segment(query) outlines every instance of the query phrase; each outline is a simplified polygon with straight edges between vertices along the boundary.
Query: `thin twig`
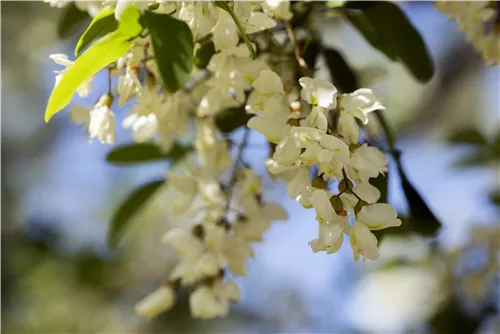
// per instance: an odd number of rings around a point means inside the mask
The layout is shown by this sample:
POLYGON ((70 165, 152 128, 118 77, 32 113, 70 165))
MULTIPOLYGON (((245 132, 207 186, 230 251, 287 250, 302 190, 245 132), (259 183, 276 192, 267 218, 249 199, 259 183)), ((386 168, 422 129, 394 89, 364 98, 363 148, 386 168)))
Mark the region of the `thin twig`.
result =
POLYGON ((292 27, 290 23, 287 23, 286 26, 287 33, 290 40, 294 46, 295 57, 297 61, 301 68, 305 69, 309 69, 308 68, 306 61, 301 57, 300 48, 300 47, 297 41, 292 27))
POLYGON ((238 154, 235 161, 233 165, 233 168, 231 172, 231 175, 228 187, 228 199, 226 205, 226 209, 225 211, 227 212, 230 206, 231 201, 233 192, 237 177, 238 165, 243 156, 243 152, 247 144, 250 132, 250 128, 246 127, 245 128, 243 138, 240 145, 239 144, 239 149, 238 154))

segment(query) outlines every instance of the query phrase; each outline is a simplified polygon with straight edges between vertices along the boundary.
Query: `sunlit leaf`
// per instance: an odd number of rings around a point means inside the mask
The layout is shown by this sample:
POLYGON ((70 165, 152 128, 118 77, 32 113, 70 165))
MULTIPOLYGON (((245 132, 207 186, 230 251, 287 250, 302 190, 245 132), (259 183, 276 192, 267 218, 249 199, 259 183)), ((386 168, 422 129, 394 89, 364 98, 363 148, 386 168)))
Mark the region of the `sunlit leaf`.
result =
POLYGON ((58 30, 57 30, 59 38, 67 38, 71 36, 76 32, 77 28, 88 20, 90 20, 90 17, 87 12, 79 10, 73 2, 71 2, 64 8, 64 12, 58 25, 58 30))
POLYGON ((134 190, 120 205, 116 211, 112 219, 108 233, 107 240, 109 246, 113 247, 117 245, 126 231, 132 218, 140 211, 147 202, 160 188, 165 182, 164 178, 146 184, 134 190))
POLYGON ((433 61, 424 42, 419 33, 413 26, 399 6, 391 2, 383 1, 371 1, 367 2, 356 1, 352 2, 347 2, 344 8, 344 16, 365 38, 372 46, 385 54, 389 59, 401 61, 413 74, 417 79, 423 82, 429 81, 434 75, 434 66, 433 61))
POLYGON ((93 41, 99 38, 104 36, 109 33, 115 31, 118 27, 118 22, 115 18, 113 9, 105 8, 94 18, 87 29, 81 37, 76 46, 75 51, 75 56, 81 53, 83 49, 87 46, 93 41))
POLYGON ((339 52, 333 49, 327 48, 323 50, 323 55, 333 83, 342 93, 349 93, 354 91, 359 88, 358 85, 358 80, 356 75, 344 58, 339 52))
POLYGON ((45 113, 45 121, 48 122, 52 116, 65 107, 71 100, 78 87, 112 62, 115 61, 127 51, 133 43, 135 38, 142 31, 142 27, 138 21, 140 14, 138 10, 134 7, 129 7, 122 15, 118 30, 115 31, 105 36, 92 45, 76 59, 73 65, 65 70, 63 75, 58 85, 54 87, 48 102, 45 113))
POLYGON ((153 143, 135 143, 118 147, 109 152, 106 158, 107 162, 116 165, 130 165, 134 164, 169 160, 174 162, 182 158, 191 148, 182 146, 176 143, 169 152, 162 152, 159 146, 153 143))
POLYGON ((160 14, 149 11, 145 11, 142 21, 149 30, 154 51, 164 87, 169 91, 173 92, 183 87, 189 78, 193 65, 193 60, 194 44, 191 30, 186 23, 166 14, 160 14))

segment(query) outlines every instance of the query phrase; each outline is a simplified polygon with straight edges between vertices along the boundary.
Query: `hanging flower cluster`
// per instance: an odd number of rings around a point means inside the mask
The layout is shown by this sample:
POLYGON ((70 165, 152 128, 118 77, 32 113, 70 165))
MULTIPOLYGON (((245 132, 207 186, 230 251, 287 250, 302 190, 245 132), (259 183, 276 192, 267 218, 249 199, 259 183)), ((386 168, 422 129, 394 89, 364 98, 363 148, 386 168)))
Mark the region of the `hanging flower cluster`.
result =
MULTIPOLYGON (((287 195, 305 208, 314 208, 319 234, 308 243, 313 252, 337 253, 347 234, 355 259, 377 260, 379 256, 378 241, 373 231, 402 225, 395 209, 387 203, 379 203, 380 191, 369 182, 386 173, 388 160, 385 154, 375 146, 365 128, 371 121, 370 113, 386 109, 373 90, 365 88, 342 94, 328 81, 310 77, 314 72, 302 58, 290 21, 293 17, 289 1, 271 1, 238 2, 214 1, 108 1, 95 3, 76 1, 77 8, 118 24, 110 39, 116 48, 125 46, 124 51, 105 65, 109 72, 109 89, 90 110, 74 107, 70 112, 72 120, 85 128, 90 139, 96 139, 105 144, 114 144, 115 135, 114 100, 119 107, 135 101, 121 124, 137 143, 155 142, 162 153, 171 152, 180 136, 191 138, 192 147, 179 164, 166 174, 166 187, 172 199, 167 208, 177 217, 188 222, 167 232, 163 239, 179 255, 179 261, 164 284, 136 305, 137 313, 150 319, 173 307, 179 288, 189 288, 191 314, 202 319, 227 315, 230 303, 239 301, 240 290, 233 280, 234 275, 245 276, 245 264, 253 255, 252 243, 261 241, 271 222, 288 218, 286 212, 277 204, 263 199, 261 179, 245 161, 243 152, 252 129, 261 133, 272 143, 272 152, 265 163, 270 174, 285 180, 287 195), (157 58, 158 44, 151 27, 144 28, 138 21, 156 13, 188 29, 188 41, 182 40, 180 48, 194 41, 194 50, 202 50, 208 42, 213 43, 212 53, 204 66, 195 71, 188 69, 188 80, 174 89, 165 83, 164 64, 157 58), (242 142, 235 144, 229 136, 218 128, 217 117, 230 108, 241 110, 246 118, 240 125, 245 125, 242 142), (279 44, 272 34, 271 29, 288 30, 293 51, 276 50, 279 44), (295 77, 272 61, 275 55, 298 64, 302 74, 295 77), (132 17, 139 28, 129 28, 122 26, 132 17), (117 77, 117 86, 112 88, 111 77, 117 77), (235 157, 230 154, 234 148, 237 152, 235 157)), ((63 83, 64 75, 76 65, 64 55, 57 54, 50 57, 65 69, 57 72, 55 90, 63 83)), ((80 96, 87 96, 92 84, 92 76, 74 87, 80 96)), ((180 77, 186 68, 176 63, 169 67, 169 76, 180 77)), ((64 103, 54 103, 53 114, 64 107, 64 103)), ((67 2, 51 1, 54 6, 64 6, 67 2)), ((191 57, 192 49, 181 49, 191 57)))
POLYGON ((450 19, 457 20, 461 30, 463 31, 467 39, 481 54, 486 64, 495 65, 500 64, 500 28, 499 24, 500 12, 499 2, 495 1, 438 1, 434 4, 438 10, 443 13, 449 15, 450 19))

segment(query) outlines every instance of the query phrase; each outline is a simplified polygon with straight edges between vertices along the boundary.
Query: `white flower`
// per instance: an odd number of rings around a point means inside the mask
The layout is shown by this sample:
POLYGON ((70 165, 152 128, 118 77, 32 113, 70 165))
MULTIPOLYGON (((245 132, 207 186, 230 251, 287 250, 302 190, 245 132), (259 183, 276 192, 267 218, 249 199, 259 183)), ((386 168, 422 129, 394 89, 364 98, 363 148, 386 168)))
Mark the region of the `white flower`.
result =
MULTIPOLYGON (((102 10, 104 6, 105 5, 99 2, 89 1, 80 1, 76 0, 78 1, 74 1, 75 6, 81 11, 88 12, 88 13, 91 17, 95 17, 102 10)), ((67 1, 63 1, 66 2, 67 4, 67 1)))
POLYGON ((200 286, 192 293, 189 300, 191 313, 193 317, 204 319, 208 319, 216 317, 223 317, 227 315, 229 310, 229 304, 227 300, 228 299, 220 298, 212 288, 205 286, 200 286))
POLYGON ((287 184, 287 196, 291 198, 295 198, 301 205, 307 208, 311 208, 312 206, 309 199, 312 194, 313 189, 311 185, 310 178, 310 172, 308 168, 302 167, 296 170, 294 176, 287 184))
POLYGON ((294 140, 291 137, 287 136, 281 140, 276 147, 275 151, 273 155, 273 160, 277 163, 283 166, 293 165, 299 158, 301 154, 301 150, 296 144, 294 140))
POLYGON ((216 52, 217 51, 230 48, 235 46, 238 44, 239 36, 237 27, 232 17, 226 12, 218 7, 218 20, 213 29, 213 40, 216 52))
POLYGON ((116 1, 116 4, 114 12, 116 20, 120 20, 123 13, 126 9, 133 6, 140 10, 145 9, 146 9, 149 4, 148 1, 135 1, 123 0, 120 0, 116 1))
POLYGON ((312 240, 308 243, 313 251, 314 253, 322 251, 325 251, 329 254, 334 253, 338 251, 342 245, 345 226, 335 223, 324 222, 318 224, 319 230, 317 238, 312 240))
POLYGON ((358 126, 354 117, 350 114, 346 112, 341 112, 338 121, 338 130, 340 134, 345 139, 347 143, 352 144, 358 143, 359 141, 360 130, 358 126))
MULTIPOLYGON (((63 54, 50 54, 50 58, 58 65, 64 66, 66 70, 72 66, 74 62, 68 59, 67 55, 63 54)), ((90 91, 92 83, 92 78, 87 79, 79 88, 78 86, 77 92, 80 97, 87 97, 90 91)), ((57 74, 55 81, 55 87, 60 81, 64 73, 64 69, 60 71, 55 71, 57 74)))
POLYGON ((298 127, 294 126, 290 128, 290 135, 294 140, 297 146, 301 148, 305 148, 307 144, 312 141, 319 142, 321 138, 324 133, 320 130, 310 127, 298 127))
POLYGON ((270 13, 279 19, 286 21, 288 21, 293 17, 293 13, 290 10, 290 1, 270 0, 262 2, 262 7, 265 11, 270 13))
POLYGON ((261 133, 272 143, 279 143, 287 134, 291 126, 282 121, 265 117, 252 117, 247 123, 248 127, 261 133))
POLYGON ((198 187, 196 181, 194 177, 184 173, 180 174, 169 172, 166 178, 168 186, 168 189, 174 191, 174 193, 171 197, 172 201, 169 206, 172 212, 177 215, 184 213, 189 209, 197 195, 198 187))
POLYGON ((68 1, 60 0, 45 0, 42 2, 47 3, 52 7, 61 8, 62 8, 68 5, 69 3, 68 1))
POLYGON ((343 94, 340 99, 339 108, 341 113, 346 112, 359 119, 365 124, 369 123, 368 122, 368 113, 377 110, 382 110, 386 108, 379 102, 378 97, 374 94, 372 90, 366 88, 362 88, 357 90, 352 93, 348 94, 343 94))
POLYGON ((70 107, 70 117, 72 122, 77 125, 82 125, 86 128, 88 128, 90 120, 90 114, 88 109, 80 107, 80 106, 75 105, 70 107))
POLYGON ((350 230, 350 244, 353 251, 355 261, 358 260, 360 255, 363 255, 365 259, 376 260, 378 259, 380 255, 377 247, 378 241, 374 234, 373 234, 365 224, 359 221, 355 221, 350 230))
POLYGON ((374 234, 369 230, 377 230, 395 226, 400 226, 402 221, 397 218, 397 214, 393 207, 385 203, 371 204, 373 205, 364 206, 358 214, 355 222, 351 228, 351 237, 350 241, 353 251, 355 260, 358 260, 360 255, 363 255, 365 259, 375 260, 379 258, 379 251, 377 247, 378 241, 374 234))
POLYGON ((227 258, 229 270, 235 275, 244 276, 246 275, 245 264, 248 259, 254 255, 250 242, 242 237, 238 236, 238 232, 235 230, 236 235, 227 239, 225 245, 225 253, 227 258))
POLYGON ((330 197, 327 191, 320 189, 316 189, 312 194, 309 199, 316 212, 318 222, 323 223, 325 222, 342 224, 346 222, 347 217, 340 216, 336 213, 330 202, 330 197))
POLYGON ((229 310, 229 302, 235 302, 239 300, 240 296, 239 288, 233 281, 226 282, 216 281, 211 287, 207 286, 200 286, 190 295, 190 304, 191 314, 195 317, 203 319, 207 319, 226 316, 229 310))
POLYGON ((363 182, 368 181, 369 178, 377 177, 381 173, 387 172, 387 158, 381 151, 374 147, 368 146, 367 144, 363 144, 363 145, 354 151, 351 155, 351 167, 354 168, 363 182))
POLYGON ((347 227, 347 217, 337 215, 329 199, 329 194, 324 190, 318 189, 313 192, 309 199, 316 212, 318 223, 319 221, 319 233, 318 238, 312 240, 309 244, 315 253, 316 252, 326 250, 329 254, 338 251, 342 244, 344 231, 347 227))
POLYGON ((319 144, 326 149, 333 153, 333 157, 339 162, 345 165, 350 164, 350 153, 349 148, 343 141, 336 137, 331 135, 324 134, 321 137, 319 144))
POLYGON ((336 98, 337 90, 334 85, 324 80, 320 79, 314 79, 306 77, 299 78, 299 83, 302 87, 301 94, 301 98, 311 105, 319 105, 319 106, 327 109, 331 109, 335 108, 336 104, 336 98))
POLYGON ((316 128, 326 133, 328 129, 328 119, 327 117, 328 111, 322 107, 316 106, 312 108, 311 112, 301 123, 302 126, 316 128))
POLYGON ((357 221, 363 222, 371 230, 378 230, 390 227, 400 226, 402 222, 397 217, 397 213, 395 209, 390 205, 386 203, 377 203, 370 205, 364 206, 358 214, 357 221))
POLYGON ((260 72, 259 77, 254 81, 252 85, 256 91, 263 95, 267 95, 269 96, 273 94, 284 94, 283 84, 281 78, 276 73, 272 71, 267 69, 260 72))
POLYGON ((109 107, 111 104, 111 99, 105 94, 100 100, 90 111, 90 118, 88 130, 89 136, 91 138, 97 138, 101 143, 106 144, 113 144, 115 137, 115 117, 113 113, 109 107))
POLYGON ((156 290, 142 300, 137 303, 135 307, 135 312, 141 316, 152 319, 159 315, 159 314, 168 310, 172 307, 175 301, 175 294, 171 286, 162 286, 156 290))
POLYGON ((243 26, 244 26, 246 33, 251 34, 260 31, 272 28, 276 26, 276 21, 269 17, 266 13, 260 12, 252 12, 249 19, 247 21, 243 26))
POLYGON ((124 105, 130 98, 139 93, 141 89, 141 84, 137 76, 137 69, 132 67, 128 66, 126 70, 125 75, 119 77, 117 87, 117 91, 119 95, 119 99, 118 103, 120 107, 124 105))

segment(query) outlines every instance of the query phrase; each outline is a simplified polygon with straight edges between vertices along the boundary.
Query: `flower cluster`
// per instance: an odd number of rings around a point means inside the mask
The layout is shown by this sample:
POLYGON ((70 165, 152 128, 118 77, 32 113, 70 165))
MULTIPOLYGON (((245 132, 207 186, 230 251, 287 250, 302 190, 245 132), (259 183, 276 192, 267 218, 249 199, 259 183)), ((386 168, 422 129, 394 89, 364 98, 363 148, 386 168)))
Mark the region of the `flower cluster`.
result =
POLYGON ((496 1, 438 1, 434 4, 438 10, 443 13, 449 15, 450 19, 457 20, 461 30, 463 31, 467 39, 482 55, 485 63, 494 65, 500 63, 500 54, 499 50, 500 40, 500 30, 499 24, 500 10, 496 1))
POLYGON ((283 209, 274 203, 261 200, 261 184, 259 179, 250 168, 240 169, 238 180, 234 185, 232 191, 238 193, 239 205, 230 207, 231 199, 224 195, 220 184, 213 180, 207 179, 207 175, 190 175, 169 173, 168 180, 170 190, 176 192, 179 198, 172 205, 172 209, 178 214, 184 214, 193 221, 201 221, 201 223, 190 226, 172 229, 164 237, 164 242, 170 244, 180 257, 180 261, 171 273, 169 282, 137 304, 136 310, 141 315, 151 318, 171 307, 175 300, 174 288, 182 286, 196 286, 190 297, 191 314, 200 318, 209 318, 227 315, 229 308, 229 302, 238 302, 240 294, 238 286, 228 278, 228 274, 246 276, 245 263, 253 255, 252 242, 262 241, 262 235, 270 226, 272 220, 285 220, 287 216, 283 209))
MULTIPOLYGON (((108 92, 89 110, 74 107, 71 112, 72 121, 85 127, 89 136, 107 144, 114 144, 115 116, 111 109, 115 94, 119 107, 136 100, 123 121, 123 127, 131 130, 134 141, 139 143, 155 141, 163 152, 169 152, 180 135, 193 133, 192 143, 194 148, 165 178, 170 196, 169 210, 180 219, 186 218, 190 222, 167 232, 163 240, 175 250, 180 257, 167 282, 138 304, 136 312, 151 319, 175 304, 177 289, 187 286, 194 289, 190 296, 191 314, 196 317, 209 318, 226 315, 231 302, 239 301, 240 290, 232 280, 232 275, 245 276, 245 262, 253 255, 252 243, 261 241, 271 221, 286 219, 287 215, 279 205, 263 200, 261 180, 244 161, 242 153, 251 128, 263 134, 276 146, 266 164, 270 173, 284 179, 287 184, 287 194, 306 208, 315 208, 318 224, 318 237, 308 243, 314 252, 334 253, 341 247, 345 234, 349 235, 354 257, 375 260, 379 257, 378 240, 371 231, 401 225, 396 212, 388 203, 377 203, 381 194, 369 181, 387 171, 387 158, 380 150, 368 144, 363 128, 369 121, 368 113, 385 108, 370 89, 361 89, 349 94, 339 94, 334 86, 327 81, 304 77, 285 86, 267 58, 255 56, 256 45, 250 42, 247 35, 276 27, 277 20, 286 21, 292 18, 289 1, 242 2, 184 1, 146 2, 123 1, 99 3, 100 8, 113 8, 116 19, 130 6, 168 14, 188 24, 195 41, 202 43, 211 38, 215 52, 205 68, 192 74, 192 83, 172 93, 161 87, 161 78, 150 38, 147 34, 138 36, 128 51, 108 67, 110 79, 108 92), (216 118, 221 111, 244 106, 250 117, 236 158, 231 157, 232 139, 217 129, 216 118), (111 88, 111 77, 117 77, 116 92, 111 88), (298 101, 299 90, 302 102, 298 101)), ((67 68, 74 64, 63 55, 53 55, 54 62, 67 68)), ((77 90, 83 96, 87 94, 91 84, 91 79, 77 90)), ((78 8, 90 11, 95 7, 78 2, 78 8)), ((61 5, 59 1, 51 1, 56 7, 61 5)))
POLYGON ((314 207, 319 225, 318 237, 309 243, 314 252, 323 251, 330 253, 338 251, 342 244, 344 234, 350 235, 350 242, 356 260, 360 255, 375 261, 379 256, 377 237, 370 231, 401 225, 395 209, 385 203, 376 203, 380 196, 379 190, 369 183, 369 179, 387 171, 387 158, 380 150, 365 143, 359 144, 360 128, 356 120, 363 124, 368 123, 368 113, 384 108, 372 91, 368 89, 360 89, 352 93, 339 95, 336 88, 330 83, 320 79, 302 78, 298 81, 302 88, 300 96, 311 108, 309 115, 304 118, 294 115, 288 117, 282 102, 283 88, 279 76, 271 71, 262 71, 260 76, 253 84, 258 95, 248 109, 262 115, 249 120, 248 126, 262 133, 271 141, 277 143, 273 157, 266 162, 270 173, 282 176, 287 183, 287 193, 305 208, 314 207), (329 118, 332 113, 338 114, 337 127, 332 127, 329 118), (336 182, 339 191, 334 193, 327 189, 336 182), (317 175, 310 179, 313 166, 317 171, 317 175))

